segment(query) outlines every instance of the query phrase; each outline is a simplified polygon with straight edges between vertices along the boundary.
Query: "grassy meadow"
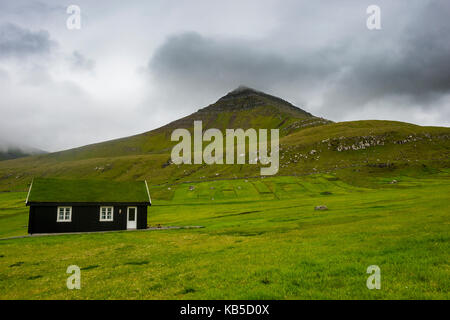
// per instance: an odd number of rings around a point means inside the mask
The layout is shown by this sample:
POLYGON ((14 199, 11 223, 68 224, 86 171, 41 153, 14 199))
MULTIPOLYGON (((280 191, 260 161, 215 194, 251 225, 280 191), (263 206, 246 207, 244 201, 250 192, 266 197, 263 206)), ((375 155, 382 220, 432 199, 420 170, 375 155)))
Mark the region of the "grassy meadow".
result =
MULTIPOLYGON (((149 225, 176 226, 205 226, 200 229, 190 229, 101 233, 21 238, 0 241, 0 299, 448 299, 450 295, 450 212, 448 203, 450 191, 450 169, 418 175, 374 175, 358 184, 333 174, 318 174, 301 177, 282 177, 221 180, 197 183, 183 183, 150 187, 154 205, 147 211, 149 225), (81 268, 81 290, 66 289, 67 267, 74 264, 81 268), (368 290, 366 268, 377 264, 381 270, 381 290, 368 290), (327 205, 328 211, 314 211, 316 205, 327 205), (395 178, 399 183, 390 184, 395 178)), ((24 192, 0 192, 0 238, 26 234, 28 218, 24 192)))

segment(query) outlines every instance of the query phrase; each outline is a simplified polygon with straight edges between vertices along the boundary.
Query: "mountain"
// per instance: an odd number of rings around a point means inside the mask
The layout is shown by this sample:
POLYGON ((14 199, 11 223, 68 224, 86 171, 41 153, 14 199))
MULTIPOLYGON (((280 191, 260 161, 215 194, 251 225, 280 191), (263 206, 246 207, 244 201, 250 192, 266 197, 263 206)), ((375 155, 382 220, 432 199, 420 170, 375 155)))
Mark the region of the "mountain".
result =
POLYGON ((450 165, 450 128, 440 127, 424 127, 401 122, 373 120, 357 121, 335 123, 313 115, 280 98, 246 87, 239 87, 207 106, 192 114, 154 130, 133 136, 54 153, 10 160, 0 162, 0 190, 24 190, 33 177, 98 178, 117 180, 147 180, 151 184, 174 183, 194 180, 259 176, 261 165, 175 165, 170 162, 171 149, 176 142, 170 142, 171 133, 177 128, 185 128, 192 131, 194 120, 203 120, 203 129, 212 128, 224 129, 229 128, 276 128, 280 129, 280 165, 278 175, 301 175, 322 172, 331 173, 346 181, 362 185, 379 176, 394 175, 399 172, 418 174, 448 169, 450 165))
POLYGON ((265 128, 269 129, 279 128, 282 136, 292 133, 305 128, 331 123, 331 121, 322 118, 316 117, 284 100, 247 87, 240 86, 210 105, 205 107, 190 115, 172 122, 157 129, 133 136, 95 144, 55 153, 50 156, 62 160, 84 159, 102 157, 114 157, 119 156, 169 152, 174 144, 170 140, 171 133, 178 128, 186 128, 192 132, 194 120, 202 120, 204 129, 217 128, 223 131, 227 128, 265 128))

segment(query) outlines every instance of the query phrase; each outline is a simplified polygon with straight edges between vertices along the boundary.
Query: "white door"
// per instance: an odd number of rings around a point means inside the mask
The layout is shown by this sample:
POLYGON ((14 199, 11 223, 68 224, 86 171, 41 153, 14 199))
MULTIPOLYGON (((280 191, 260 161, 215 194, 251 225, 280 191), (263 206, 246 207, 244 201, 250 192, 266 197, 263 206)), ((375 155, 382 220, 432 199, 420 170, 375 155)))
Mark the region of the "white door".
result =
POLYGON ((137 223, 137 207, 128 207, 127 210, 127 229, 136 229, 137 223))

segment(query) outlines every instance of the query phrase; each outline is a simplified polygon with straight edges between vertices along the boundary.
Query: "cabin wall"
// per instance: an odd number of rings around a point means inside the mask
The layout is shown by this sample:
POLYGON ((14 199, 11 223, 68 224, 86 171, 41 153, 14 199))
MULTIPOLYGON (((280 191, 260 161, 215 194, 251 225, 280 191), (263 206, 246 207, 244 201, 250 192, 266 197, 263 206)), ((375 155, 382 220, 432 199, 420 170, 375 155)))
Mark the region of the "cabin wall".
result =
POLYGON ((137 229, 146 229, 147 227, 147 211, 148 207, 146 206, 137 206, 137 229))
POLYGON ((28 232, 30 235, 33 231, 32 230, 33 222, 32 218, 33 220, 35 208, 34 207, 30 207, 29 217, 28 226, 28 232))
MULTIPOLYGON (((71 222, 57 222, 57 205, 53 206, 30 206, 29 224, 28 231, 30 234, 35 233, 53 233, 76 232, 106 231, 119 230, 127 230, 127 205, 118 205, 114 206, 113 221, 100 221, 100 205, 93 205, 77 206, 71 205, 72 209, 72 217, 71 222)), ((145 229, 147 226, 147 206, 137 206, 137 229, 145 229)), ((58 206, 65 206, 63 203, 58 206)))

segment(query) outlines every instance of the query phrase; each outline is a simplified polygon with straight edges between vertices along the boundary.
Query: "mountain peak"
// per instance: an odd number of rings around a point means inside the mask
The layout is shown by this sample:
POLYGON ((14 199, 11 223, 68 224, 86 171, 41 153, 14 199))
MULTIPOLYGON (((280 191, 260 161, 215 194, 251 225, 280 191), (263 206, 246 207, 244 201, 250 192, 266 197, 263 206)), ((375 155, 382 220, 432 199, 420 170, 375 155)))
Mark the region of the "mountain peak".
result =
POLYGON ((258 94, 264 95, 264 93, 255 89, 242 85, 240 85, 235 89, 226 94, 225 96, 220 99, 234 98, 237 97, 241 97, 253 95, 260 95, 258 94))
POLYGON ((238 94, 244 92, 250 92, 257 93, 261 93, 261 92, 252 88, 248 87, 244 85, 241 85, 236 88, 237 89, 232 90, 229 94, 238 94))
POLYGON ((204 112, 219 111, 219 112, 226 111, 237 111, 247 109, 252 109, 257 107, 270 106, 275 107, 280 111, 284 111, 296 116, 305 117, 313 117, 311 114, 299 108, 287 101, 280 98, 240 84, 240 86, 229 92, 224 96, 220 98, 217 102, 199 110, 204 112))

